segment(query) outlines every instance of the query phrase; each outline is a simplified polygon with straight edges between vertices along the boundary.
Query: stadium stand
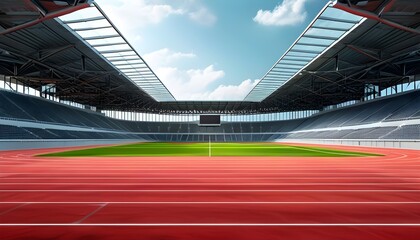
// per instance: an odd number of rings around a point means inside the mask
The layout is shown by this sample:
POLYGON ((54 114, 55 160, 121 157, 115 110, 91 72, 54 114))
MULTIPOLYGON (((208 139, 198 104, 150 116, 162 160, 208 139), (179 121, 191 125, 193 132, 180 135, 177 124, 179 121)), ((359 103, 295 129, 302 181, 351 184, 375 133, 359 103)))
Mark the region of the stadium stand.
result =
POLYGON ((1 139, 131 139, 136 140, 145 139, 153 141, 207 141, 210 135, 212 141, 226 142, 233 141, 270 141, 280 139, 418 139, 420 135, 420 91, 413 91, 394 96, 386 97, 338 109, 323 111, 308 118, 283 121, 251 122, 223 122, 220 127, 200 127, 197 122, 141 122, 117 120, 89 110, 80 109, 40 98, 29 96, 8 91, 0 91, 0 99, 8 104, 1 104, 0 115, 0 123, 1 139), (25 127, 17 124, 25 122, 25 127), (413 120, 411 124, 406 120, 413 120))

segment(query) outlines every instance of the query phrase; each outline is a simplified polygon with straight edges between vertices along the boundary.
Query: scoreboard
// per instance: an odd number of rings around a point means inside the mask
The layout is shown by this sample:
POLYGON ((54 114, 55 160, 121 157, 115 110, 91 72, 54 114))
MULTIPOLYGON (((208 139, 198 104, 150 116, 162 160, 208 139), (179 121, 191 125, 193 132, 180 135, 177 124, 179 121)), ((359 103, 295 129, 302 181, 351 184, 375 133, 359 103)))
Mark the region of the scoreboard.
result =
POLYGON ((200 126, 220 126, 221 124, 221 120, 220 115, 200 115, 199 127, 200 126))

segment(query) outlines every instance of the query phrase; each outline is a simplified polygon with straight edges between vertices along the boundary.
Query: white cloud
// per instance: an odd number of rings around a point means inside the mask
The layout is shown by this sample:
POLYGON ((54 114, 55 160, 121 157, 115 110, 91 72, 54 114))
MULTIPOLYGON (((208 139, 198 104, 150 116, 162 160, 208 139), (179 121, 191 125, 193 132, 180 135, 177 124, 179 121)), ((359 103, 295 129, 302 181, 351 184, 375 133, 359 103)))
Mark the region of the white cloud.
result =
POLYGON ((242 82, 238 85, 219 85, 215 90, 207 92, 196 94, 192 96, 193 99, 206 100, 241 100, 245 98, 246 96, 253 88, 259 81, 260 80, 256 80, 252 81, 251 79, 247 79, 242 82))
POLYGON ((187 59, 191 59, 196 57, 196 55, 192 53, 190 53, 174 52, 167 48, 164 48, 144 55, 144 58, 150 66, 157 67, 167 66, 171 64, 173 64, 180 60, 187 59))
POLYGON ((191 99, 192 94, 205 91, 210 84, 224 77, 224 71, 215 69, 214 65, 210 65, 202 69, 195 69, 183 70, 176 67, 178 61, 182 60, 195 58, 197 56, 192 53, 175 52, 167 48, 161 49, 144 55, 144 59, 150 66, 161 80, 164 83, 177 99, 191 99))
POLYGON ((117 5, 109 3, 106 1, 99 3, 105 10, 105 11, 109 16, 111 20, 117 24, 119 28, 129 28, 131 29, 151 24, 158 24, 166 18, 172 15, 181 15, 185 14, 185 10, 180 8, 176 8, 168 4, 154 4, 149 1, 143 0, 138 0, 134 1, 122 1, 117 5))
POLYGON ((209 66, 203 69, 196 69, 182 70, 175 67, 163 67, 155 68, 154 70, 161 80, 165 85, 178 100, 194 100, 197 98, 195 96, 207 91, 208 86, 218 80, 224 77, 225 75, 224 71, 220 70, 216 70, 213 65, 209 65, 209 66))
POLYGON ((264 10, 260 9, 257 13, 257 15, 252 19, 256 22, 263 25, 280 26, 295 25, 301 23, 306 19, 307 13, 304 7, 304 5, 307 0, 283 0, 283 2, 275 7, 274 10, 264 10))
MULTIPOLYGON (((191 69, 187 71, 187 73, 189 77, 189 82, 188 80, 189 85, 195 89, 206 89, 208 85, 224 77, 225 75, 224 71, 220 70, 215 70, 213 65, 210 65, 204 69, 191 69)), ((184 91, 186 90, 185 88, 184 91)))
POLYGON ((174 2, 169 1, 145 0, 137 0, 112 2, 108 0, 102 0, 98 2, 103 8, 110 18, 119 28, 127 31, 136 29, 139 27, 147 26, 153 24, 158 24, 167 18, 174 15, 185 16, 193 21, 206 26, 211 26, 217 21, 217 17, 212 13, 205 6, 201 6, 194 2, 195 1, 188 2, 182 6, 178 7, 175 6, 174 2))
POLYGON ((249 79, 242 82, 238 85, 228 85, 220 84, 215 89, 211 90, 208 88, 212 85, 223 79, 225 75, 225 71, 216 69, 214 65, 210 65, 204 68, 190 69, 185 70, 176 67, 177 63, 181 60, 196 58, 196 54, 190 53, 176 52, 166 48, 161 49, 144 55, 144 58, 153 70, 177 100, 242 100, 258 82, 258 80, 253 81, 249 79))
POLYGON ((217 20, 217 17, 213 14, 206 8, 201 7, 199 10, 191 12, 188 14, 190 19, 202 25, 209 26, 210 26, 214 25, 217 20))
POLYGON ((108 0, 103 0, 98 2, 110 19, 129 41, 133 45, 141 44, 143 38, 139 33, 139 28, 150 25, 158 24, 168 17, 175 15, 184 15, 186 11, 181 8, 176 8, 168 4, 153 4, 148 0, 122 1, 112 2, 108 0))
POLYGON ((110 19, 128 40, 132 45, 136 46, 142 44, 143 38, 141 34, 143 32, 143 28, 156 25, 164 21, 172 16, 181 16, 204 26, 212 26, 217 21, 217 17, 212 14, 205 6, 201 5, 194 1, 186 0, 177 1, 161 0, 134 0, 130 1, 126 0, 97 0, 101 8, 103 9, 110 19))

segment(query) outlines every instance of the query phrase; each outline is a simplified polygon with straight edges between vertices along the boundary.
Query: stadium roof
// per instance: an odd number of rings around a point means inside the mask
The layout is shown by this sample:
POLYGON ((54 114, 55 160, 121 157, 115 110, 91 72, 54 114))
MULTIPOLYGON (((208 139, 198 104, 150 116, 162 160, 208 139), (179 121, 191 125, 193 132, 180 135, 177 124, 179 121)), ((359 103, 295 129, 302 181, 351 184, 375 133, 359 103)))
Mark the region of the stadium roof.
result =
POLYGON ((320 109, 324 106, 336 104, 352 100, 359 100, 365 96, 365 89, 373 85, 379 86, 377 91, 402 83, 408 83, 419 78, 420 68, 420 34, 416 32, 420 26, 420 2, 400 0, 392 1, 380 0, 382 1, 352 1, 362 3, 366 7, 370 5, 371 9, 362 11, 372 11, 372 14, 361 13, 353 10, 362 6, 349 4, 347 0, 344 8, 341 2, 334 2, 333 7, 366 16, 366 20, 361 21, 359 25, 343 37, 319 56, 262 102, 265 104, 278 107, 282 109, 291 106, 297 108, 320 109), (398 16, 398 25, 407 27, 398 27, 394 24, 389 22, 385 24, 372 17, 375 13, 384 16, 398 16))
POLYGON ((300 74, 303 69, 333 46, 360 24, 365 18, 333 8, 333 3, 328 3, 321 11, 301 35, 286 52, 275 64, 254 88, 245 98, 245 100, 259 102, 265 99, 297 74, 300 74))
POLYGON ((85 9, 60 17, 60 19, 69 29, 72 32, 81 38, 81 40, 96 51, 102 56, 123 75, 143 90, 157 101, 175 101, 175 99, 139 54, 130 44, 113 24, 97 4, 93 2, 92 7, 85 9))
POLYGON ((325 106, 362 98, 365 93, 365 88, 371 84, 378 86, 379 90, 404 82, 410 82, 420 74, 420 36, 418 32, 420 24, 420 2, 403 0, 374 0, 368 1, 346 0, 329 3, 295 42, 243 101, 230 102, 174 101, 174 98, 140 56, 119 32, 96 4, 89 1, 40 1, 34 1, 40 3, 45 9, 36 6, 26 9, 29 13, 25 15, 15 11, 25 6, 26 1, 5 1, 15 4, 10 10, 2 0, 0 4, 0 11, 7 13, 0 21, 3 31, 0 37, 0 74, 11 76, 31 87, 39 89, 42 85, 54 84, 56 88, 56 95, 64 100, 69 100, 105 109, 162 112, 218 112, 222 113, 249 112, 264 112, 320 109, 325 106), (51 18, 88 7, 90 8, 59 18, 51 18), (54 3, 67 8, 54 11, 50 5, 54 3))

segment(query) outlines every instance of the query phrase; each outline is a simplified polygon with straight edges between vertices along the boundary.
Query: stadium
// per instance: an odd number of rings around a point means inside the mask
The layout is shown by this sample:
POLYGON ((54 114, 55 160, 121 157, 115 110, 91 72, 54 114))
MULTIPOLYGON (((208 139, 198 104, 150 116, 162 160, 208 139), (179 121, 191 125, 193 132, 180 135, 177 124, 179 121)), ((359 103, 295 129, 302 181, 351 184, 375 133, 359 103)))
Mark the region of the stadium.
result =
POLYGON ((114 24, 117 19, 107 15, 99 0, 3 0, 0 4, 0 233, 1 239, 333 239, 418 239, 420 230, 420 2, 415 0, 340 0, 327 2, 295 40, 287 42, 289 46, 241 100, 178 100, 128 38, 114 24))

